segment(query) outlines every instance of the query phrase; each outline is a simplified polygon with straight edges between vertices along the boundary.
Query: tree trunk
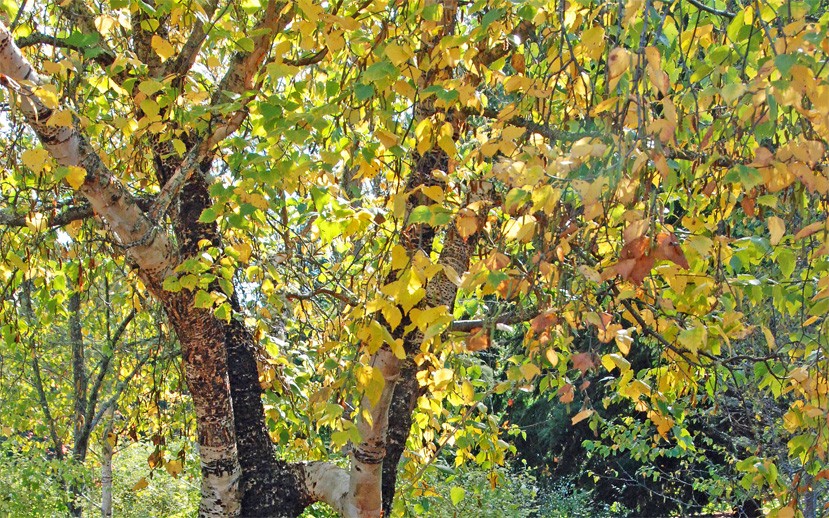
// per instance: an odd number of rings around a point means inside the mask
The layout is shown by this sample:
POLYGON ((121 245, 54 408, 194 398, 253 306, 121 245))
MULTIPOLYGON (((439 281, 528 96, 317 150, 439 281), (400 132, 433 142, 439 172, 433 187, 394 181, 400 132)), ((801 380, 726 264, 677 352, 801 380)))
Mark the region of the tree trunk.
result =
POLYGON ((194 307, 194 298, 191 292, 185 290, 175 294, 161 292, 159 295, 180 342, 187 384, 192 397, 196 414, 199 451, 203 478, 200 516, 211 517, 238 516, 240 509, 239 481, 241 474, 239 464, 227 367, 226 346, 222 327, 210 310, 194 307))
POLYGON ((107 412, 107 424, 103 434, 101 444, 102 448, 101 459, 101 481, 102 493, 101 512, 102 518, 112 518, 112 485, 113 481, 112 464, 113 454, 115 443, 115 438, 112 433, 114 418, 114 406, 113 404, 107 412))
POLYGON ((227 350, 229 374, 233 404, 233 415, 242 474, 241 487, 243 492, 242 507, 242 516, 299 516, 313 501, 301 482, 305 477, 301 465, 289 464, 277 459, 264 419, 264 410, 261 398, 262 392, 254 352, 254 343, 250 331, 240 322, 234 319, 224 325, 224 337, 227 350))

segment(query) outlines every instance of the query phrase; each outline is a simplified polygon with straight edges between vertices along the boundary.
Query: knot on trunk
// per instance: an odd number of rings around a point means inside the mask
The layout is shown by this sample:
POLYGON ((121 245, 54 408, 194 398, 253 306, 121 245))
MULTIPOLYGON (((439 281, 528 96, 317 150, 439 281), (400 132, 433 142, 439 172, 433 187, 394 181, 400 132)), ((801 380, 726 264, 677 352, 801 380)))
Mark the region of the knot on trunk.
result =
POLYGON ((386 455, 386 448, 384 443, 374 445, 370 444, 361 444, 353 450, 353 455, 356 460, 362 463, 375 465, 382 463, 386 455))

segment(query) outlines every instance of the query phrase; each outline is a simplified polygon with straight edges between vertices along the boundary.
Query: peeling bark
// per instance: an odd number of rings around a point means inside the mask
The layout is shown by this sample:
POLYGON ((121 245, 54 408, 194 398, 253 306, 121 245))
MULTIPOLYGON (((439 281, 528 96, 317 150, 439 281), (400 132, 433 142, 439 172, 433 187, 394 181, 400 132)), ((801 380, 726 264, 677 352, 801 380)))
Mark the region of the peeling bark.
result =
POLYGON ((175 296, 160 297, 180 340, 187 384, 190 390, 196 414, 199 450, 203 478, 200 516, 237 516, 240 511, 239 481, 241 476, 237 449, 229 382, 227 375, 227 358, 222 328, 209 310, 194 308, 192 295, 188 292, 181 292, 175 296))
POLYGON ((181 340, 187 382, 193 398, 197 416, 200 453, 203 472, 201 516, 236 516, 240 509, 238 483, 240 476, 227 371, 227 359, 221 327, 208 310, 193 308, 192 294, 164 292, 160 285, 179 263, 179 256, 166 232, 149 219, 126 188, 106 167, 75 127, 48 125, 54 110, 45 106, 25 82, 35 85, 44 83, 15 45, 7 28, 0 22, 0 72, 3 84, 21 96, 20 109, 43 144, 60 165, 83 167, 87 173, 80 192, 106 223, 108 228, 119 241, 129 257, 137 265, 143 281, 162 302, 181 340))

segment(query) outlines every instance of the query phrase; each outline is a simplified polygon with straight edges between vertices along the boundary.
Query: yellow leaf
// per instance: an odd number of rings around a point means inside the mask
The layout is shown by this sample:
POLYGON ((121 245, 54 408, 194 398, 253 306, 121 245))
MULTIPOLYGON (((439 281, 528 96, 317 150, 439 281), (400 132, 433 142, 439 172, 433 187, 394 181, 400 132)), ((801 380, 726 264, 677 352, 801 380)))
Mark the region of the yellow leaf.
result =
POLYGON ((784 507, 777 512, 777 518, 794 518, 795 514, 795 510, 791 507, 784 507))
POLYGON ((181 460, 176 459, 169 461, 165 464, 165 468, 168 473, 175 478, 179 475, 182 471, 183 466, 181 460))
POLYGON ((147 487, 148 487, 149 484, 145 477, 143 477, 133 486, 132 490, 134 491, 138 491, 147 487))
POLYGON ((410 319, 413 324, 422 330, 424 330, 429 326, 440 320, 443 316, 447 314, 447 310, 446 306, 443 305, 434 307, 426 309, 415 308, 410 311, 410 319))
POLYGON ((49 157, 49 152, 42 148, 30 149, 24 151, 21 155, 21 159, 24 165, 35 173, 39 173, 42 172, 49 157))
POLYGON ((770 233, 770 244, 774 246, 780 243, 781 240, 785 233, 785 223, 781 218, 774 216, 767 218, 767 223, 770 233))
POLYGON ((378 129, 375 133, 378 138, 385 148, 389 149, 397 145, 398 141, 398 137, 394 134, 386 130, 382 129, 378 129))
POLYGON ((52 85, 45 85, 40 87, 35 90, 35 93, 41 102, 47 107, 51 109, 56 109, 59 105, 59 101, 57 93, 55 87, 52 85))
POLYGON ((391 266, 393 270, 399 270, 405 267, 409 264, 409 257, 404 247, 398 244, 393 247, 392 252, 391 266))
POLYGON ((608 66, 610 75, 610 79, 615 79, 622 75, 629 67, 630 59, 630 53, 625 49, 618 47, 610 51, 608 58, 608 66))
POLYGON ((473 210, 465 208, 466 209, 461 209, 455 217, 455 225, 459 235, 465 240, 476 232, 478 231, 479 225, 477 215, 473 210))
POLYGON ((534 216, 527 214, 515 219, 510 219, 505 224, 503 233, 506 240, 511 241, 518 241, 527 242, 533 238, 536 226, 536 220, 534 216))
POLYGON ((56 75, 62 72, 63 68, 60 63, 49 61, 45 61, 41 63, 42 70, 47 74, 52 75, 56 75))
POLYGON ((576 414, 572 419, 572 426, 586 419, 592 415, 594 411, 591 409, 585 409, 576 414))
POLYGON ((71 111, 67 110, 62 110, 58 111, 55 111, 49 118, 47 122, 47 126, 70 127, 73 125, 72 115, 71 111))
POLYGON ((171 141, 176 152, 181 156, 185 154, 187 150, 186 146, 183 141, 177 138, 176 138, 171 141))
POLYGON ((802 327, 807 327, 813 324, 819 320, 821 316, 815 315, 813 315, 806 320, 802 323, 802 327))
POLYGON ((385 381, 379 369, 365 365, 361 365, 356 371, 356 378, 359 389, 364 391, 372 404, 376 404, 380 397, 385 381))
POLYGON ((541 374, 541 370, 536 365, 529 363, 520 366, 519 370, 523 376, 527 381, 531 381, 534 377, 541 374))
POLYGON ((232 247, 238 254, 238 261, 241 263, 247 263, 249 260, 252 253, 252 246, 248 243, 243 242, 232 246, 232 247))
POLYGON ((398 308, 394 305, 387 303, 382 307, 381 311, 389 326, 392 331, 399 325, 402 319, 402 314, 398 308))
POLYGON ((389 345, 393 353, 398 359, 402 360, 406 358, 406 354, 405 350, 403 346, 403 339, 397 339, 392 342, 389 345))
POLYGON ((394 86, 394 91, 404 96, 411 101, 413 101, 415 97, 417 92, 415 88, 408 82, 403 80, 398 80, 394 86))
POLYGON ((399 66, 409 60, 413 54, 410 48, 401 46, 400 44, 392 43, 385 48, 385 53, 395 66, 399 66))
POLYGON ((159 108, 158 104, 154 101, 150 99, 145 99, 140 102, 140 106, 141 110, 145 113, 145 115, 151 118, 156 117, 159 113, 159 108))
POLYGON ((647 62, 647 66, 652 68, 656 70, 661 70, 661 55, 658 49, 652 46, 645 47, 645 54, 647 62))
POLYGON ((554 367, 558 364, 559 360, 558 356, 555 350, 551 348, 545 351, 545 356, 550 363, 552 367, 554 367))
POLYGON ((74 189, 76 190, 80 189, 84 182, 86 177, 86 172, 84 168, 80 167, 72 166, 68 166, 68 172, 65 177, 66 182, 74 189))
POLYGON ((25 221, 27 227, 31 230, 35 232, 42 231, 46 229, 48 225, 48 218, 44 214, 40 213, 33 213, 26 216, 25 221))
POLYGON ((446 387, 452 379, 454 375, 454 371, 452 369, 444 368, 435 370, 432 375, 434 382, 436 391, 446 387))
POLYGON ((442 135, 438 137, 437 144, 446 154, 450 156, 454 156, 457 152, 456 146, 454 141, 452 137, 442 135))
POLYGON ((585 56, 592 60, 598 59, 601 55, 605 47, 604 42, 605 29, 599 26, 595 26, 583 32, 580 44, 579 45, 585 56))
POLYGON ((444 199, 445 194, 443 188, 437 184, 433 186, 426 186, 421 188, 421 191, 428 197, 438 203, 442 203, 444 199))
POLYGON ((443 270, 444 274, 448 280, 456 286, 460 287, 464 281, 461 276, 451 265, 445 264, 447 265, 443 265, 443 270))
POLYGON ((475 392, 473 385, 468 381, 464 380, 461 386, 461 394, 463 399, 466 404, 470 404, 474 402, 475 392))
POLYGON ((626 395, 632 399, 637 400, 641 395, 650 393, 652 389, 648 384, 638 379, 634 379, 626 389, 624 395, 626 395))
POLYGON ((173 56, 176 52, 175 48, 166 40, 157 35, 153 35, 151 41, 151 46, 156 53, 157 53, 163 62, 173 56))
POLYGON ((417 150, 420 155, 424 155, 432 147, 433 139, 433 127, 430 119, 426 118, 419 123, 415 129, 415 134, 417 142, 417 150))
POLYGON ((811 235, 821 230, 824 226, 824 222, 817 222, 809 225, 801 229, 794 237, 795 241, 802 239, 811 235))

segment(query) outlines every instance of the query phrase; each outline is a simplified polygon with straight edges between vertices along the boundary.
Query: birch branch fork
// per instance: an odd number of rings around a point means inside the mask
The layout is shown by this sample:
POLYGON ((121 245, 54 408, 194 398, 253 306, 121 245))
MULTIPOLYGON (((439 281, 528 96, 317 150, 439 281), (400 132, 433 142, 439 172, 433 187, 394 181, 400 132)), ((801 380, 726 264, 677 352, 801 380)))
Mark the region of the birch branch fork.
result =
POLYGON ((191 294, 165 292, 162 288, 163 280, 172 273, 180 261, 179 254, 165 229, 160 230, 141 209, 137 201, 106 165, 74 126, 48 125, 55 111, 44 104, 36 94, 37 86, 45 83, 22 54, 5 25, 0 24, 0 83, 18 96, 18 104, 27 122, 59 165, 84 168, 85 177, 79 191, 86 199, 138 268, 139 274, 151 291, 161 300, 175 327, 181 341, 187 379, 193 398, 198 423, 200 454, 203 474, 201 516, 236 516, 240 513, 239 480, 241 475, 234 426, 225 418, 233 412, 230 397, 226 354, 222 342, 214 338, 221 335, 218 324, 208 311, 194 308, 191 294))

